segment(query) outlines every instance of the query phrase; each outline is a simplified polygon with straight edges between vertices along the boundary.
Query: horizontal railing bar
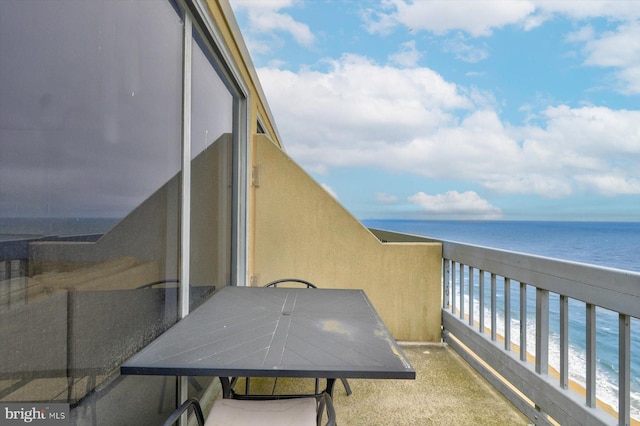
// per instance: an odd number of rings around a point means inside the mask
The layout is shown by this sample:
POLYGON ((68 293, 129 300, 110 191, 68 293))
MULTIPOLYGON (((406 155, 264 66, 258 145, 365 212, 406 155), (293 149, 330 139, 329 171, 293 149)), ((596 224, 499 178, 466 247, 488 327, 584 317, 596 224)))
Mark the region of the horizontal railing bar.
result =
POLYGON ((482 335, 447 311, 442 311, 442 319, 445 332, 445 339, 448 332, 464 343, 466 347, 494 369, 499 374, 512 384, 546 413, 562 425, 611 425, 616 421, 599 408, 586 407, 583 400, 573 391, 561 389, 551 380, 549 375, 539 375, 534 372, 530 363, 521 362, 514 352, 506 352, 488 339, 486 334, 482 335))
POLYGON ((458 243, 443 241, 443 258, 453 260, 506 277, 546 290, 630 316, 640 318, 640 273, 532 255, 458 243))
POLYGON ((445 332, 445 342, 452 348, 469 364, 521 412, 538 426, 549 426, 554 425, 545 418, 527 401, 523 398, 508 385, 501 380, 496 375, 474 356, 468 352, 454 339, 450 338, 449 334, 445 332))

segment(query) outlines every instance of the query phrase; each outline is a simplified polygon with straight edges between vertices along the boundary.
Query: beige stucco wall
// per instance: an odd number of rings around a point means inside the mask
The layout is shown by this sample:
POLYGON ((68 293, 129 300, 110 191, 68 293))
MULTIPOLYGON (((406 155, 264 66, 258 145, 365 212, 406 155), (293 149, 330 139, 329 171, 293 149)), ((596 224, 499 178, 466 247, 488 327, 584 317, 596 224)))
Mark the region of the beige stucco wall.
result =
POLYGON ((259 135, 252 140, 249 152, 249 163, 257 168, 257 186, 251 186, 248 196, 249 273, 253 285, 261 285, 272 279, 288 276, 307 278, 324 287, 363 288, 397 339, 401 340, 440 341, 440 278, 441 246, 437 243, 426 244, 422 243, 382 244, 337 202, 281 151, 277 131, 249 55, 227 0, 206 0, 209 10, 231 57, 249 92, 248 102, 249 132, 255 135, 258 116, 271 139, 259 135))
POLYGON ((361 224, 316 182, 265 136, 255 134, 253 143, 254 173, 251 191, 255 201, 250 260, 251 285, 261 285, 276 278, 293 277, 308 279, 320 287, 333 288, 356 288, 364 290, 397 340, 416 341, 440 341, 441 267, 441 243, 382 243, 361 224))

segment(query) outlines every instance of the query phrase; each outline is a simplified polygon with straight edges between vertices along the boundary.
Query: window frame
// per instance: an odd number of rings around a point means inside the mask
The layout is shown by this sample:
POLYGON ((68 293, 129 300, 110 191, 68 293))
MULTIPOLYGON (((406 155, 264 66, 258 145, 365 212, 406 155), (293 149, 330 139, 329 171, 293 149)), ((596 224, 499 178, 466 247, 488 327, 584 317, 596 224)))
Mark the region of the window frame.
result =
MULTIPOLYGON (((181 231, 181 239, 179 303, 178 311, 180 320, 189 313, 189 305, 191 205, 191 68, 192 45, 195 41, 193 34, 197 31, 210 56, 215 62, 214 66, 219 76, 233 96, 232 147, 232 216, 230 281, 231 285, 242 286, 247 285, 248 269, 248 206, 249 198, 248 187, 250 118, 250 92, 234 62, 233 57, 226 47, 222 35, 209 11, 206 0, 176 0, 183 15, 184 28, 183 39, 183 82, 182 187, 180 227, 181 231)), ((179 377, 177 383, 178 401, 185 401, 189 394, 188 377, 179 377)))
POLYGON ((191 145, 190 127, 191 123, 191 49, 194 42, 193 31, 197 32, 203 43, 207 47, 209 56, 215 61, 215 68, 219 76, 233 96, 233 124, 232 139, 233 153, 232 187, 231 284, 241 286, 246 285, 248 274, 248 202, 247 175, 249 168, 249 143, 250 125, 249 118, 250 92, 226 45, 219 29, 210 13, 206 0, 178 0, 184 19, 183 84, 183 164, 183 178, 181 216, 180 309, 180 319, 189 314, 189 297, 190 227, 191 201, 190 197, 191 181, 190 169, 191 145))

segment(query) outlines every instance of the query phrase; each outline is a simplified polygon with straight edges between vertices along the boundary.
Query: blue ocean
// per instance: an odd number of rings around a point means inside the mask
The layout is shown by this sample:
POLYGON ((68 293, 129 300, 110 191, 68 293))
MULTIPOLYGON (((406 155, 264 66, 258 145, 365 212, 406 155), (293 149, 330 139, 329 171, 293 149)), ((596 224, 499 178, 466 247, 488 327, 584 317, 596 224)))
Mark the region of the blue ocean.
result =
POLYGON ((50 236, 61 237, 80 236, 84 235, 101 234, 106 232, 117 223, 117 219, 107 218, 6 218, 0 217, 0 242, 41 238, 50 236))
MULTIPOLYGON (((614 268, 640 272, 640 222, 544 222, 522 221, 431 221, 409 220, 363 220, 367 227, 469 244, 501 249, 614 268)), ((617 409, 618 377, 618 315, 602 309, 597 309, 597 397, 617 409)), ((584 386, 585 357, 584 320, 584 307, 569 305, 570 377, 584 386)), ((632 318, 631 329, 631 379, 631 416, 640 420, 640 320, 632 318)), ((553 330, 553 325, 559 314, 557 300, 550 298, 550 310, 551 338, 549 359, 552 367, 559 364, 558 348, 552 340, 557 339, 558 330, 553 330)), ((512 327, 512 341, 517 342, 518 336, 513 334, 517 327, 512 327)), ((533 334, 527 340, 534 341, 533 334)), ((533 326, 529 332, 535 333, 533 326)), ((505 296, 499 294, 498 300, 505 296)), ((529 292, 533 298, 535 292, 529 292)), ((534 323, 533 317, 528 323, 534 323)))

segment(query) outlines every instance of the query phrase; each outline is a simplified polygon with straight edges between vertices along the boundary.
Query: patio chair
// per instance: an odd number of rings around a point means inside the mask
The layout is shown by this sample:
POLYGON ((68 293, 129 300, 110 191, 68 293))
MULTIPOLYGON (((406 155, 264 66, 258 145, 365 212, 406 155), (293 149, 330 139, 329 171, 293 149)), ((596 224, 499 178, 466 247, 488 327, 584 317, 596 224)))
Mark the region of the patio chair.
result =
POLYGON ((167 426, 174 424, 184 412, 193 407, 193 409, 199 426, 269 426, 273 425, 284 426, 321 426, 325 410, 327 415, 325 426, 336 426, 335 411, 330 397, 326 392, 315 397, 305 397, 281 399, 240 400, 230 399, 219 399, 215 401, 210 413, 205 421, 201 407, 197 399, 192 398, 183 403, 162 425, 167 426))
POLYGON ((282 278, 284 279, 280 279, 272 281, 264 285, 264 287, 276 287, 281 283, 289 282, 302 284, 309 288, 317 289, 317 286, 308 281, 302 279, 292 278, 282 278))
MULTIPOLYGON (((305 285, 308 289, 317 289, 318 287, 312 283, 308 281, 302 279, 294 278, 283 278, 276 280, 272 281, 264 285, 264 287, 276 287, 282 283, 293 283, 305 285)), ((341 378, 341 383, 342 382, 345 389, 347 395, 351 395, 352 391, 348 382, 346 378, 341 378)), ((247 395, 249 393, 250 385, 250 379, 246 377, 245 387, 247 395)), ((319 392, 319 379, 315 379, 315 393, 318 394, 319 392)))

